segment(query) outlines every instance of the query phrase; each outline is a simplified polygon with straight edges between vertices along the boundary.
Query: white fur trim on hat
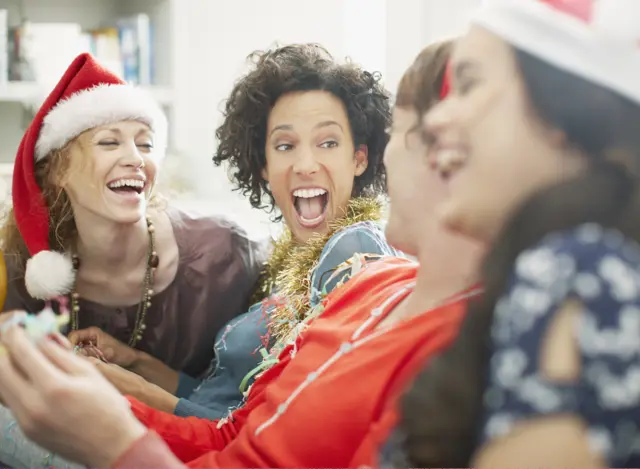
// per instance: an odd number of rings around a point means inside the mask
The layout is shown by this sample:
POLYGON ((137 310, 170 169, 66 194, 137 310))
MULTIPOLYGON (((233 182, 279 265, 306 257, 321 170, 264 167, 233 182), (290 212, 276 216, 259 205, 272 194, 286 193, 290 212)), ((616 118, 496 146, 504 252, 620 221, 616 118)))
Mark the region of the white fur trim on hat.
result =
POLYGON ((599 0, 595 2, 591 20, 586 22, 558 10, 538 0, 486 0, 475 16, 473 22, 492 32, 514 46, 544 60, 558 68, 575 74, 587 80, 612 90, 636 102, 640 101, 640 0, 599 0))
POLYGON ((55 251, 41 251, 32 257, 27 261, 25 275, 25 285, 28 293, 34 298, 47 300, 69 293, 73 287, 75 279, 75 270, 72 262, 69 256, 55 251))
POLYGON ((35 149, 35 162, 39 161, 45 157, 52 151, 62 148, 65 144, 85 131, 101 125, 126 120, 136 120, 146 123, 154 131, 154 148, 160 155, 165 153, 167 142, 167 122, 165 114, 152 96, 145 90, 129 85, 103 84, 78 92, 61 101, 45 116, 35 149))

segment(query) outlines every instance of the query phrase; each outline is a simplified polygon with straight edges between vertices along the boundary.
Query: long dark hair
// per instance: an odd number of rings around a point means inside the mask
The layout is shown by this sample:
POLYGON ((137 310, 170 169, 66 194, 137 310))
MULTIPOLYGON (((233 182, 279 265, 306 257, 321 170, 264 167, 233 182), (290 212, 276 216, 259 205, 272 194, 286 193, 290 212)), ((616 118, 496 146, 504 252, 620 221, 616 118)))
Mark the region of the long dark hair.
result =
POLYGON ((628 237, 640 242, 640 197, 639 184, 640 152, 640 106, 617 94, 552 66, 525 52, 515 49, 517 62, 534 110, 545 125, 563 131, 569 145, 582 152, 588 160, 588 167, 582 174, 538 193, 528 199, 508 221, 484 260, 481 273, 485 287, 485 296, 472 304, 455 342, 439 356, 434 358, 420 374, 401 401, 401 422, 395 437, 399 439, 403 455, 391 455, 393 466, 407 465, 411 467, 468 467, 476 446, 490 351, 490 332, 495 304, 502 293, 517 256, 548 233, 569 228, 585 222, 596 222, 603 226, 616 228, 628 237))

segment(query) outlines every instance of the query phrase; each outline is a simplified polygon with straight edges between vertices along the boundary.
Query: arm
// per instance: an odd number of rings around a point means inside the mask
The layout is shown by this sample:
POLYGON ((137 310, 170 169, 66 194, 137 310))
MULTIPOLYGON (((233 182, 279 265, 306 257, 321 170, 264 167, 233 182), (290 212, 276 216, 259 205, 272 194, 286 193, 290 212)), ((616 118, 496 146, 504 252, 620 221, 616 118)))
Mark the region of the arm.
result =
POLYGON ((186 467, 171 451, 158 435, 153 432, 148 432, 141 438, 135 441, 131 447, 112 464, 111 468, 124 469, 156 469, 160 468, 171 469, 181 469, 186 467))
POLYGON ((506 293, 497 304, 493 326, 493 352, 486 396, 503 396, 494 404, 488 399, 482 429, 483 442, 472 463, 474 467, 518 467, 524 465, 543 467, 614 467, 625 462, 633 453, 633 442, 624 435, 624 428, 640 419, 640 394, 633 378, 639 365, 636 324, 640 323, 640 277, 635 260, 640 253, 638 246, 630 243, 621 246, 619 234, 615 233, 609 238, 605 231, 598 241, 583 241, 577 236, 547 242, 519 255, 506 293))
POLYGON ((188 380, 189 377, 182 378, 180 373, 174 370, 158 359, 142 351, 136 350, 136 358, 127 369, 141 376, 146 380, 154 384, 172 395, 176 394, 181 380, 188 380))
POLYGON ((288 347, 282 354, 280 362, 257 379, 251 388, 244 406, 231 414, 229 418, 212 421, 204 418, 188 417, 180 417, 156 410, 130 397, 131 409, 136 417, 149 429, 158 433, 176 456, 183 461, 189 461, 199 457, 211 451, 219 451, 223 449, 237 438, 253 410, 264 402, 264 393, 268 386, 276 380, 291 360, 288 347))
POLYGON ((120 366, 129 372, 145 379, 142 380, 126 380, 127 376, 118 369, 106 367, 99 367, 102 372, 112 372, 105 376, 123 393, 133 393, 137 396, 143 397, 145 392, 157 395, 160 390, 173 395, 178 390, 181 379, 179 372, 175 371, 158 359, 142 351, 130 347, 111 336, 97 327, 93 326, 85 329, 76 330, 69 333, 69 339, 73 345, 79 345, 89 343, 95 344, 108 362, 120 366), (148 389, 144 385, 149 385, 148 389))

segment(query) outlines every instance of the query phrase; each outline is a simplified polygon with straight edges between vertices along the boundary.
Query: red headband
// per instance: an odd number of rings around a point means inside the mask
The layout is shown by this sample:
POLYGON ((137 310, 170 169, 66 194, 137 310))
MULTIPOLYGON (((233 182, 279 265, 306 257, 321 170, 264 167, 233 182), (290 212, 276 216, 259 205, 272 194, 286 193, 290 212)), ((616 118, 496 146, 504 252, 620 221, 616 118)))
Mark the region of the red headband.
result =
POLYGON ((451 70, 451 64, 449 61, 446 66, 441 87, 440 94, 440 101, 446 98, 450 91, 451 75, 452 71, 451 70))

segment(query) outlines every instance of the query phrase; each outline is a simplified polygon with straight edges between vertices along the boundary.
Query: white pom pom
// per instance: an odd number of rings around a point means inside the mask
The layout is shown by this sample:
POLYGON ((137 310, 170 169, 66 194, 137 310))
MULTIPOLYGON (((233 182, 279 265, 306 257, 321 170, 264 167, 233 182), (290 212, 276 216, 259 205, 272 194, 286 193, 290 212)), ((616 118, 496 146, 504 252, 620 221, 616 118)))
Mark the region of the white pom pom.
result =
POLYGON ((62 253, 51 251, 41 251, 27 261, 25 276, 25 285, 28 292, 33 298, 46 300, 69 293, 73 286, 75 279, 75 271, 70 257, 62 253))

